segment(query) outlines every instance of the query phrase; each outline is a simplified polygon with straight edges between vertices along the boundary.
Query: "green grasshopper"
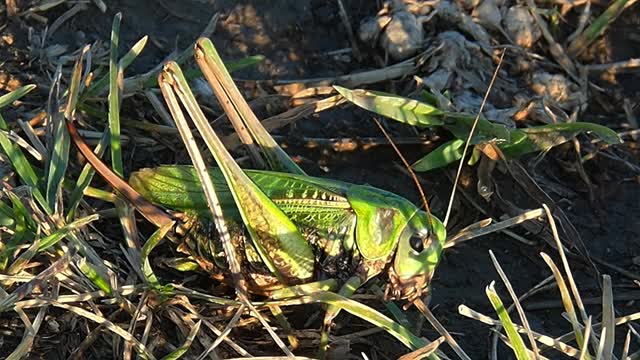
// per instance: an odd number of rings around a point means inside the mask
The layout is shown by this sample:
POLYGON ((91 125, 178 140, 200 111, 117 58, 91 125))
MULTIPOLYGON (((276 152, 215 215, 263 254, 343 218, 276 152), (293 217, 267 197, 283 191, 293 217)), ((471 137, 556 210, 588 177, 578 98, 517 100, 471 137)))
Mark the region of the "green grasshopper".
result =
MULTIPOLYGON (((407 199, 387 191, 370 186, 308 176, 279 147, 257 119, 231 79, 212 43, 207 39, 199 39, 195 49, 195 56, 199 66, 236 130, 248 130, 249 137, 243 138, 254 158, 276 171, 241 169, 209 126, 178 65, 172 62, 168 63, 159 77, 160 87, 174 119, 184 118, 178 99, 202 134, 210 132, 211 137, 203 136, 219 167, 208 170, 227 223, 236 255, 240 260, 249 292, 270 296, 276 289, 328 279, 336 279, 342 286, 339 293, 348 297, 370 279, 385 273, 389 280, 385 294, 390 299, 416 299, 426 292, 441 255, 446 237, 445 228, 439 219, 421 210, 407 199)), ((183 237, 183 246, 205 270, 224 279, 228 273, 227 257, 219 240, 204 196, 201 182, 193 166, 173 165, 141 170, 132 174, 128 184, 110 171, 82 141, 73 125, 69 121, 68 129, 77 146, 90 163, 117 190, 128 198, 149 221, 160 226, 179 217, 181 224, 176 232, 183 237), (170 216, 156 206, 158 205, 177 212, 170 216)), ((325 330, 340 309, 330 307, 325 318, 325 330)))

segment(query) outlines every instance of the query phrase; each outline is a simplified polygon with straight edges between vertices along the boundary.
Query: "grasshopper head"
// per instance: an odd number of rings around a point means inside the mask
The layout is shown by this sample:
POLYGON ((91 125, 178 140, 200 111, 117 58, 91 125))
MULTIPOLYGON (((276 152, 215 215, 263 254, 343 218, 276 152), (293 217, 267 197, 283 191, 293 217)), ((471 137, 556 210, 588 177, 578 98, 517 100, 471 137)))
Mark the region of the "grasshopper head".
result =
POLYGON ((446 230, 443 224, 436 218, 432 216, 429 227, 429 216, 423 211, 418 211, 410 220, 402 234, 399 241, 393 264, 389 270, 389 283, 386 290, 385 296, 390 299, 400 299, 405 298, 411 300, 419 298, 427 288, 438 264, 446 237, 446 230))

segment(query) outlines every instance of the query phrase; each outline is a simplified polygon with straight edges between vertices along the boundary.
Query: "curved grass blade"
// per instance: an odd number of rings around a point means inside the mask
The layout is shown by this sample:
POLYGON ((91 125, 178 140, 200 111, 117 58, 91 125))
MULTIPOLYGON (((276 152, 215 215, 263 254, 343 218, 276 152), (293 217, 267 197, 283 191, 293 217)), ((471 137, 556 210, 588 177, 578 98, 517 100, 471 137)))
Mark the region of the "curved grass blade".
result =
MULTIPOLYGON (((37 87, 34 83, 29 85, 25 85, 11 92, 4 95, 0 96, 0 110, 10 105, 21 98, 26 95, 37 87)), ((4 129, 7 130, 9 129, 4 129)))
POLYGON ((504 306, 494 287, 495 283, 492 281, 486 289, 486 293, 502 324, 513 348, 514 354, 518 360, 529 360, 528 351, 522 339, 504 306))
MULTIPOLYGON (((582 331, 569 290, 563 277, 562 274, 551 258, 546 253, 541 253, 540 255, 550 268, 555 278, 557 286, 560 292, 563 305, 568 318, 572 326, 577 343, 580 344, 583 342, 583 335, 582 331)), ((587 359, 591 358, 587 355, 585 355, 587 359)))
POLYGON ((12 222, 14 234, 9 237, 8 241, 1 243, 0 252, 0 271, 4 272, 5 271, 14 252, 17 246, 21 244, 32 240, 37 231, 37 226, 26 208, 20 200, 18 196, 9 191, 5 191, 11 202, 12 202, 13 208, 3 203, 2 206, 2 212, 6 213, 8 218, 12 222))
POLYGON ((184 342, 180 347, 173 351, 169 354, 162 358, 162 360, 175 360, 179 359, 187 352, 194 340, 199 331, 202 322, 200 319, 191 330, 188 335, 184 342))
POLYGON ((151 286, 154 289, 161 294, 168 294, 172 293, 172 288, 169 286, 162 286, 152 269, 149 259, 149 255, 151 252, 174 226, 175 222, 169 222, 156 230, 145 243, 141 251, 142 269, 144 278, 151 286))
POLYGON ((391 335, 400 341, 413 351, 428 345, 428 342, 421 338, 414 335, 411 331, 372 308, 356 301, 332 292, 322 291, 317 291, 313 293, 305 295, 295 300, 305 303, 316 302, 321 302, 328 305, 336 306, 345 311, 387 331, 391 335))

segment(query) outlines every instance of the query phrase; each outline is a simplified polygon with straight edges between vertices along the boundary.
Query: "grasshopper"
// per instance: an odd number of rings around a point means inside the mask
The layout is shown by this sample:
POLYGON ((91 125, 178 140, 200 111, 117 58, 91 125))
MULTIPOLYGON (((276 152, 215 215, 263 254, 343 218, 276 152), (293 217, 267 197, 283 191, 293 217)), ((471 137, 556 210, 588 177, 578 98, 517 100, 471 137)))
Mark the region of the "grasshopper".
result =
MULTIPOLYGON (((341 284, 340 295, 349 296, 370 279, 385 274, 389 279, 385 294, 388 299, 416 299, 426 292, 440 258, 446 237, 445 228, 439 219, 422 210, 405 198, 378 188, 306 175, 284 152, 263 127, 240 94, 210 40, 202 38, 195 46, 195 57, 201 70, 237 131, 244 128, 250 136, 242 139, 256 160, 266 163, 271 170, 242 170, 209 126, 178 65, 172 62, 167 63, 159 76, 160 87, 174 119, 184 117, 179 101, 201 132, 210 132, 213 136, 204 138, 219 167, 207 169, 221 205, 224 218, 228 224, 234 250, 242 266, 242 273, 250 292, 270 296, 280 288, 332 279, 341 284)), ((80 137, 72 123, 68 122, 68 129, 78 148, 91 164, 115 189, 128 198, 148 220, 160 227, 171 220, 180 219, 176 232, 183 239, 181 247, 196 259, 202 268, 221 280, 227 278, 229 265, 208 210, 201 183, 193 166, 169 165, 134 172, 127 183, 116 175, 93 154, 80 137), (170 216, 158 207, 168 208, 174 212, 170 216)), ((324 324, 325 331, 339 310, 329 306, 324 324)))

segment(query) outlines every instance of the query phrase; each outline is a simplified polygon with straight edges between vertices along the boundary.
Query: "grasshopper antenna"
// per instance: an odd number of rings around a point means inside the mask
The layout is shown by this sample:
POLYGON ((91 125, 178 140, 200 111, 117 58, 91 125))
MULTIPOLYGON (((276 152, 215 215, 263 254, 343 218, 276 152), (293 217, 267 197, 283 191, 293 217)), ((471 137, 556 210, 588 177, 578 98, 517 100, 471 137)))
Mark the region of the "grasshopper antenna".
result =
POLYGON ((373 119, 382 132, 393 148, 396 153, 403 163, 406 168, 409 172, 419 192, 426 211, 429 217, 428 225, 429 227, 429 233, 432 233, 431 213, 426 196, 417 176, 408 162, 394 142, 391 137, 380 123, 377 118, 373 117, 373 119))
POLYGON ((134 189, 125 181, 116 174, 96 156, 79 134, 77 129, 71 121, 67 120, 66 123, 68 131, 76 146, 80 152, 97 172, 116 190, 125 196, 145 218, 155 225, 159 227, 165 226, 174 221, 172 217, 161 210, 146 200, 134 189))
POLYGON ((498 74, 504 58, 507 49, 504 49, 501 55, 487 90, 485 94, 479 110, 475 118, 466 142, 453 184, 452 190, 443 224, 446 227, 448 223, 452 207, 455 197, 457 186, 467 152, 472 138, 487 100, 498 74))

